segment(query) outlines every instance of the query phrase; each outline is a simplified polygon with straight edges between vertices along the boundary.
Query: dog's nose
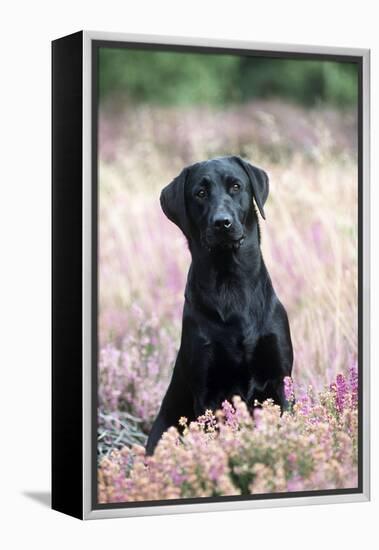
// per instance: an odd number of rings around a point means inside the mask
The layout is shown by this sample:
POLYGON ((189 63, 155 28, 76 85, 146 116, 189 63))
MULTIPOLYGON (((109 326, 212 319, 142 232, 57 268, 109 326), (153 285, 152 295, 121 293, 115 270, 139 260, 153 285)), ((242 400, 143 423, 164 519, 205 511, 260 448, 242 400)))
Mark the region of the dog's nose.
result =
POLYGON ((215 229, 223 229, 228 230, 231 228, 232 224, 232 219, 228 215, 222 214, 224 215, 216 215, 213 221, 215 229))

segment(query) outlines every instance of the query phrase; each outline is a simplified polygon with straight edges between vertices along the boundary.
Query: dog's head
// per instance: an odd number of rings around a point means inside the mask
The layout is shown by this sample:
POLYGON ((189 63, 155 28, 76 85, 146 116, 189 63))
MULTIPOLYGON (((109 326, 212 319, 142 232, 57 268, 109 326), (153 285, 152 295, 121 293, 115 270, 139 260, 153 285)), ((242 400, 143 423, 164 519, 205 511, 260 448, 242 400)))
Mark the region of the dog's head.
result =
POLYGON ((189 241, 195 239, 209 250, 222 249, 238 249, 247 237, 257 219, 253 201, 255 201, 261 215, 265 219, 263 207, 266 201, 269 191, 268 176, 263 170, 236 156, 228 156, 197 163, 187 167, 168 185, 162 191, 160 200, 162 208, 166 216, 181 229, 189 241))

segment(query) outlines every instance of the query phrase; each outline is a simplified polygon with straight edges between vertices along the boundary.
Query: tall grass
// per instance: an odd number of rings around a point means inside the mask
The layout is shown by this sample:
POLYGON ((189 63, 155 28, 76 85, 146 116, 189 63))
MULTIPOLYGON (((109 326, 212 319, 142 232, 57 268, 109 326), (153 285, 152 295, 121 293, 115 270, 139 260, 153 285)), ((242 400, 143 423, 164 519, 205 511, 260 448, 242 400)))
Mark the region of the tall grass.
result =
POLYGON ((261 222, 263 255, 278 295, 288 311, 295 354, 293 378, 298 388, 306 388, 311 384, 315 392, 322 391, 339 374, 346 376, 357 355, 357 195, 356 124, 355 113, 340 114, 334 111, 304 110, 279 103, 259 102, 220 111, 202 108, 183 109, 138 107, 114 111, 104 108, 100 114, 99 199, 99 388, 100 403, 99 434, 107 433, 108 446, 101 446, 103 456, 115 448, 142 442, 158 409, 168 381, 179 343, 184 287, 190 259, 184 238, 178 229, 164 217, 159 205, 159 192, 186 164, 224 154, 240 154, 267 170, 270 176, 270 193, 266 207, 266 221, 261 222), (104 418, 122 422, 125 414, 137 418, 133 430, 122 440, 113 428, 107 431, 104 418))

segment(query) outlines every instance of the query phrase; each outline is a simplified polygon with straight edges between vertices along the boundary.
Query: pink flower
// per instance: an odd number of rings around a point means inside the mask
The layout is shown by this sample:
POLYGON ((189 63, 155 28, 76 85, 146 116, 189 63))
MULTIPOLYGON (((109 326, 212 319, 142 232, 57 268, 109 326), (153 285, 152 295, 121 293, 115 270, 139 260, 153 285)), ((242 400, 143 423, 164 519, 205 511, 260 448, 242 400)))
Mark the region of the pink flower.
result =
POLYGON ((341 413, 343 411, 345 404, 348 390, 345 378, 342 374, 338 374, 336 378, 336 406, 337 410, 341 413))
POLYGON ((286 376, 284 379, 284 387, 285 397, 288 402, 293 402, 294 400, 294 389, 293 382, 291 377, 286 376))
POLYGON ((354 407, 356 407, 358 402, 358 379, 357 360, 353 359, 351 362, 349 369, 349 384, 351 393, 352 405, 354 407))

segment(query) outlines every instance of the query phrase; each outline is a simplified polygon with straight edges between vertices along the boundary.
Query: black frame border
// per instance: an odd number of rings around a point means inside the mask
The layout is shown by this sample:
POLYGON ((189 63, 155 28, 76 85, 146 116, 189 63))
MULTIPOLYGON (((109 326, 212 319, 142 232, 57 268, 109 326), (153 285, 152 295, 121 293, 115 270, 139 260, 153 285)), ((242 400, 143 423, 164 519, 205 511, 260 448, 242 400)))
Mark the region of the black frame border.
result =
POLYGON ((83 348, 82 335, 82 298, 83 294, 82 275, 83 250, 82 245, 82 182, 83 157, 82 153, 83 119, 83 31, 52 41, 52 404, 52 439, 51 460, 52 508, 81 519, 83 515, 83 435, 82 422, 83 418, 82 375, 83 369, 82 352, 83 348))
POLYGON ((105 40, 91 40, 91 146, 91 180, 92 199, 91 216, 92 302, 91 351, 92 355, 91 364, 91 494, 92 510, 107 510, 127 508, 144 508, 148 507, 227 502, 250 501, 275 499, 357 494, 363 494, 363 59, 362 55, 327 54, 269 50, 245 49, 229 47, 183 45, 105 40), (245 495, 189 498, 100 504, 97 499, 98 490, 97 473, 97 422, 98 400, 98 227, 98 119, 99 97, 99 48, 171 51, 186 53, 218 54, 287 59, 307 59, 356 64, 358 73, 358 99, 357 103, 358 125, 358 241, 358 368, 358 486, 354 488, 245 495))

